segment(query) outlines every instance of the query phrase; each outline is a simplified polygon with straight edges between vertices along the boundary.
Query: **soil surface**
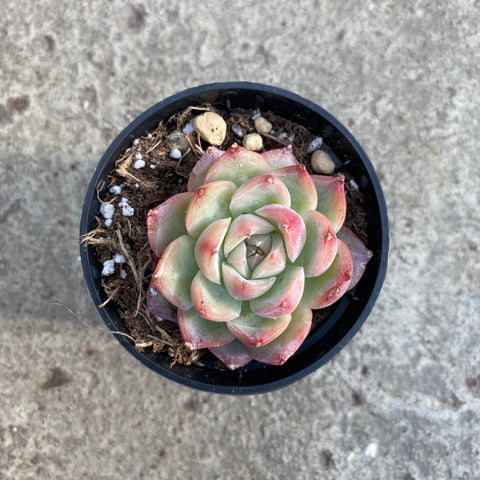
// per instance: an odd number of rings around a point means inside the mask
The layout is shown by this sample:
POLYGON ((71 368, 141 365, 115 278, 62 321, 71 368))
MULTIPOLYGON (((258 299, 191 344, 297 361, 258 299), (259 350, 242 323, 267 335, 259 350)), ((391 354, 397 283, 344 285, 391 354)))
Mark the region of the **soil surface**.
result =
MULTIPOLYGON (((102 276, 102 285, 108 298, 101 306, 114 301, 138 351, 152 348, 154 352, 167 351, 173 363, 178 362, 188 365, 198 361, 203 355, 212 355, 206 350, 191 350, 186 347, 176 324, 168 321, 160 321, 146 309, 147 293, 155 264, 147 237, 146 218, 149 211, 173 195, 186 191, 189 173, 210 144, 201 139, 190 125, 192 118, 206 111, 214 111, 222 116, 227 124, 227 133, 224 141, 218 148, 225 150, 234 143, 242 144, 244 134, 255 133, 254 119, 261 114, 257 111, 238 109, 228 113, 206 105, 186 109, 160 125, 147 136, 135 139, 130 146, 115 163, 115 170, 104 185, 100 186, 98 194, 104 204, 115 205, 113 217, 109 222, 99 212, 96 228, 85 237, 85 242, 94 246, 100 263, 108 262, 117 255, 112 274, 102 276), (172 158, 171 152, 175 147, 181 154, 181 158, 172 158), (123 198, 128 199, 126 212, 121 206, 123 198), (127 215, 130 207, 134 209, 135 215, 127 215)), ((315 174, 311 167, 309 146, 316 138, 304 127, 268 112, 260 112, 272 125, 270 133, 262 135, 264 151, 290 145, 297 160, 304 165, 309 173, 315 174)), ((344 166, 342 170, 347 200, 347 217, 344 223, 366 243, 366 223, 362 197, 344 166)), ((313 312, 312 332, 316 330, 334 309, 335 305, 313 312)), ((322 142, 319 148, 329 153, 338 168, 343 167, 332 150, 322 142)))

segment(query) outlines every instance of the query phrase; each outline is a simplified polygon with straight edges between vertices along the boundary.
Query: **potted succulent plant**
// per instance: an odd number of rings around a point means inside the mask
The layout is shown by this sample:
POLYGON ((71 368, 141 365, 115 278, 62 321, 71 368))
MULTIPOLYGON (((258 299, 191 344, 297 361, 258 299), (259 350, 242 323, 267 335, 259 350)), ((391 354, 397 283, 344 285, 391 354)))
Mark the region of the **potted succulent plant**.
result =
POLYGON ((345 128, 323 109, 289 92, 264 85, 245 83, 211 84, 182 92, 152 107, 128 126, 108 148, 93 177, 86 198, 81 225, 82 244, 81 255, 87 286, 102 318, 123 346, 150 368, 172 380, 206 391, 235 394, 262 393, 284 386, 315 370, 338 352, 360 328, 377 298, 385 275, 388 251, 388 224, 385 204, 379 182, 365 153, 345 128), (118 277, 116 283, 105 283, 113 271, 118 277), (136 305, 125 301, 131 292, 136 305), (130 185, 116 182, 114 173, 130 185), (140 232, 126 243, 124 236, 140 232), (147 177, 140 170, 150 168, 147 177))

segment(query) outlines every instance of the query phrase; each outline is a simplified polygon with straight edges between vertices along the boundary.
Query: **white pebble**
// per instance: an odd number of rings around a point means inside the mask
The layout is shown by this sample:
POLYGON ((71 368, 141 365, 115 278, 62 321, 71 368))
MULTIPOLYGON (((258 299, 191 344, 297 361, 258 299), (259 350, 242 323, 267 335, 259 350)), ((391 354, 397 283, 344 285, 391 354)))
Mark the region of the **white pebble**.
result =
POLYGON ((115 256, 113 258, 114 262, 121 264, 126 262, 125 257, 121 254, 115 254, 115 256))
POLYGON ((173 148, 170 152, 170 157, 176 159, 180 159, 182 156, 182 154, 180 150, 176 148, 173 148))
POLYGON ((374 458, 377 456, 378 452, 378 444, 376 443, 370 443, 366 448, 364 451, 365 456, 372 458, 374 458))
POLYGON ((136 152, 135 158, 138 160, 142 160, 143 158, 143 157, 142 153, 138 152, 137 154, 136 152))
POLYGON ((350 183, 353 188, 357 190, 359 189, 359 187, 357 183, 354 181, 356 180, 350 179, 350 183))
POLYGON ((145 167, 145 161, 143 160, 136 160, 135 165, 134 163, 134 168, 137 169, 139 169, 145 167))
POLYGON ((272 129, 272 125, 268 120, 263 117, 259 116, 254 120, 254 124, 255 128, 258 133, 269 133, 272 129))
POLYGON ((115 263, 114 260, 108 260, 103 263, 102 275, 104 276, 108 276, 114 273, 114 267, 115 263))
POLYGON ((137 139, 139 138, 135 139, 133 143, 135 144, 133 145, 138 145, 139 143, 139 139, 137 139))
POLYGON ((323 142, 323 139, 320 137, 316 137, 316 138, 312 140, 312 141, 307 149, 307 153, 311 153, 320 148, 323 142))
POLYGON ((200 136, 204 140, 212 145, 217 146, 221 145, 225 139, 227 126, 225 121, 218 113, 208 111, 192 119, 195 130, 200 136))
POLYGON ((112 218, 107 218, 109 219, 106 219, 104 223, 106 227, 110 227, 112 224, 112 218))
POLYGON ((135 187, 138 189, 139 188, 139 184, 137 183, 135 183, 135 187))
POLYGON ((150 169, 155 169, 156 168, 155 165, 151 164, 150 165, 150 169))
POLYGON ((101 215, 106 219, 110 219, 113 217, 114 213, 114 205, 107 203, 102 203, 100 210, 101 215))
POLYGON ((328 153, 322 150, 316 150, 312 153, 311 160, 311 165, 313 170, 318 173, 328 174, 332 174, 335 170, 335 164, 334 162, 328 153))
POLYGON ((258 151, 262 150, 263 146, 263 141, 261 136, 257 133, 251 133, 253 134, 248 134, 244 136, 243 143, 243 147, 247 149, 248 150, 254 151, 258 151))
POLYGON ((124 279, 127 277, 127 274, 125 270, 123 269, 122 268, 120 272, 120 276, 123 280, 124 279))

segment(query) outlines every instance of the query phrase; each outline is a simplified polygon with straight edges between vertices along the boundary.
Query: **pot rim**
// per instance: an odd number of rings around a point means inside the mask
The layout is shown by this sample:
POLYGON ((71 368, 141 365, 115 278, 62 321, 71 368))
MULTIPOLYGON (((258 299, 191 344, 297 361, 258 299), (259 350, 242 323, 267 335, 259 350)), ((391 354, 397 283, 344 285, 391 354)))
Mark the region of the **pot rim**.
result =
MULTIPOLYGON (((121 334, 112 333, 123 347, 146 366, 165 377, 178 383, 206 392, 241 395, 269 392, 293 383, 311 373, 327 362, 347 344, 358 331, 371 311, 380 291, 386 275, 389 245, 389 230, 386 203, 378 178, 372 165, 365 152, 353 136, 336 118, 319 106, 289 91, 276 87, 263 84, 247 82, 219 82, 193 87, 171 96, 154 105, 142 113, 118 134, 102 156, 90 181, 85 198, 80 225, 80 235, 81 239, 90 229, 92 203, 96 198, 97 185, 107 170, 106 165, 112 157, 118 158, 118 150, 139 136, 139 130, 145 122, 159 112, 192 97, 220 91, 227 95, 236 95, 239 91, 279 96, 304 108, 323 118, 337 130, 352 147, 358 156, 369 177, 374 198, 377 203, 380 221, 378 227, 381 238, 377 273, 367 301, 357 318, 337 343, 319 358, 285 377, 253 385, 241 385, 242 369, 239 369, 239 385, 227 385, 207 383, 179 374, 175 371, 155 363, 155 354, 143 353, 136 350, 131 342, 121 334)), ((115 325, 106 308, 97 308, 102 301, 100 288, 96 288, 93 268, 89 254, 92 248, 81 244, 80 253, 86 286, 97 311, 108 328, 113 332, 119 332, 119 327, 115 325)), ((319 332, 315 332, 305 339, 304 344, 312 337, 319 332)), ((282 369, 287 363, 273 368, 282 369)), ((183 106, 175 111, 179 111, 187 107, 183 106)))

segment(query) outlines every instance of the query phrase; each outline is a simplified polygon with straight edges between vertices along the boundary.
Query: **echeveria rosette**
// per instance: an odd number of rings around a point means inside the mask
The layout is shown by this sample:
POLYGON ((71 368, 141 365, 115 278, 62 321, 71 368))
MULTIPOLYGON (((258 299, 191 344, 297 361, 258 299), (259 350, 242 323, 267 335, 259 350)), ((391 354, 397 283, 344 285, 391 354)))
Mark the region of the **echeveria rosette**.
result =
POLYGON ((154 254, 160 258, 153 275, 148 297, 148 309, 156 316, 177 321, 186 345, 196 349, 207 348, 230 368, 238 368, 253 359, 273 365, 283 364, 300 346, 311 328, 312 309, 324 308, 334 303, 359 281, 371 253, 351 231, 342 226, 347 212, 343 177, 309 175, 304 166, 299 164, 289 147, 269 151, 259 154, 234 144, 225 152, 211 146, 199 160, 191 173, 186 192, 175 195, 149 212, 147 220, 149 242, 154 254))

